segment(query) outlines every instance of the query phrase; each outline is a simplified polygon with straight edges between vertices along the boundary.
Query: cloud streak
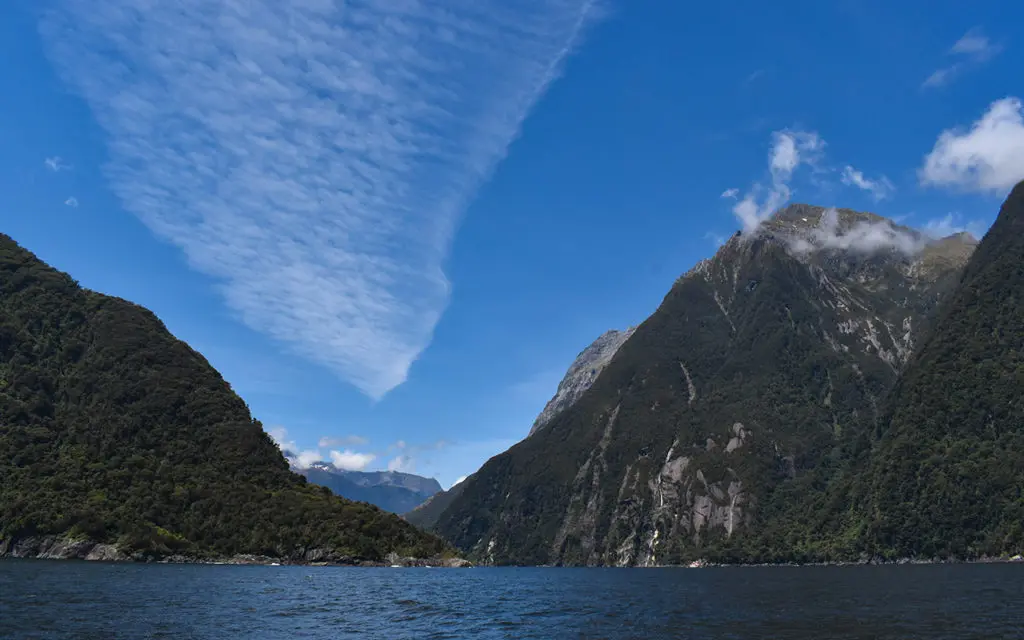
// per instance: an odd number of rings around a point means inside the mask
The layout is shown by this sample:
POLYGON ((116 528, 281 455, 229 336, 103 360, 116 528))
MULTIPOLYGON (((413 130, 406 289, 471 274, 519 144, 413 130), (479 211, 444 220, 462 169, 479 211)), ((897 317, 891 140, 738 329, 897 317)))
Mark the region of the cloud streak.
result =
POLYGON ((951 129, 941 133, 932 151, 927 155, 919 172, 919 179, 923 185, 955 187, 971 191, 995 193, 1007 191, 1024 178, 1024 105, 1019 98, 1008 97, 992 103, 986 113, 967 130, 951 129))
POLYGON ((58 172, 65 169, 69 169, 70 165, 65 164, 61 158, 57 156, 49 157, 44 160, 44 164, 51 172, 58 172))
POLYGON ((868 192, 877 200, 881 200, 887 197, 894 191, 894 187, 890 180, 884 176, 875 180, 869 179, 860 171, 849 165, 843 168, 841 179, 844 184, 855 187, 868 192))
POLYGON ((958 40, 947 53, 956 60, 950 64, 935 71, 922 83, 924 89, 941 87, 951 82, 970 67, 981 65, 997 55, 1002 50, 1001 46, 990 41, 979 28, 973 28, 958 40))
POLYGON ((65 205, 76 209, 79 205, 79 201, 74 197, 68 197, 64 202, 65 205))
POLYGON ((444 5, 394 1, 268 0, 182 0, 178 2, 59 0, 40 24, 51 55, 63 78, 83 95, 109 139, 111 161, 104 171, 123 204, 160 236, 181 248, 193 267, 218 279, 227 304, 248 325, 326 367, 376 400, 404 381, 412 364, 427 345, 449 298, 449 284, 442 270, 454 230, 466 205, 503 157, 530 110, 556 76, 598 7, 593 0, 525 0, 513 5, 497 0, 454 0, 444 5))

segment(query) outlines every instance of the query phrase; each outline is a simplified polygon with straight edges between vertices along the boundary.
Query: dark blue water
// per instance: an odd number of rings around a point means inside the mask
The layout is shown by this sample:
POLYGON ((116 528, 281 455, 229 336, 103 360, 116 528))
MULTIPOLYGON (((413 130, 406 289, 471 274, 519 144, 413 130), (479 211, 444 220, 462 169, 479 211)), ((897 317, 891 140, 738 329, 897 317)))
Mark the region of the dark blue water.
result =
POLYGON ((308 638, 327 639, 534 638, 827 639, 977 639, 1024 638, 1024 565, 669 569, 362 569, 319 567, 184 566, 0 560, 0 638, 110 639, 115 638, 308 638))

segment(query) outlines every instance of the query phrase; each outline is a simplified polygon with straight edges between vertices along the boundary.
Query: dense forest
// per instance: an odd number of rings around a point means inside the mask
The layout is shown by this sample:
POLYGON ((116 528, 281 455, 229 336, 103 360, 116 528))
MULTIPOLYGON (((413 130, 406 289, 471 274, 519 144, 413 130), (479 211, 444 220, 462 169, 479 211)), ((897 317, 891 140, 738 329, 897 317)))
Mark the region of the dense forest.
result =
POLYGON ((942 309, 935 328, 908 367, 891 396, 887 419, 883 421, 874 444, 853 484, 853 498, 864 527, 857 532, 868 549, 896 556, 935 556, 974 557, 1024 551, 1024 185, 1016 186, 967 267, 957 291, 942 309))
POLYGON ((392 551, 407 556, 428 557, 451 552, 444 542, 371 505, 344 500, 290 472, 284 457, 242 401, 200 354, 172 336, 154 314, 129 302, 82 289, 72 278, 47 266, 7 236, 0 237, 0 543, 48 534, 113 544, 142 558, 176 554, 197 557, 254 554, 290 559, 380 560, 392 551))

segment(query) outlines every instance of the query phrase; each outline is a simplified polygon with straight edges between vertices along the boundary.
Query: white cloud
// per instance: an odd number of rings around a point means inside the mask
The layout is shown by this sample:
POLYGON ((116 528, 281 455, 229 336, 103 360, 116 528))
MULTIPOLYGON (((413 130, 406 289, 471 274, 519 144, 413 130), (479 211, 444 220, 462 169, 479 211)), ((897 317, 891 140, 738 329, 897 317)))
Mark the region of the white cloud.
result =
POLYGON ((295 441, 289 439, 287 429, 280 427, 275 427, 268 430, 267 433, 279 448, 293 467, 300 469, 306 469, 314 463, 324 460, 322 453, 318 450, 312 449, 301 450, 295 441))
POLYGON ((68 197, 64 202, 65 205, 76 209, 79 205, 77 198, 73 197, 68 197))
POLYGON ((347 449, 342 451, 333 450, 329 452, 329 456, 332 463, 336 468, 351 471, 362 471, 372 462, 376 459, 376 455, 369 453, 363 453, 355 452, 347 449))
POLYGON ((465 481, 468 476, 464 475, 462 475, 455 480, 449 488, 450 489, 455 486, 465 481))
POLYGON ((220 280, 227 304, 250 326, 324 365, 376 400, 404 381, 411 366, 428 344, 448 300, 450 286, 442 270, 456 222, 470 199, 503 156, 532 107, 553 80, 586 24, 595 16, 596 0, 528 0, 510 5, 499 0, 454 0, 446 4, 373 0, 353 4, 320 0, 180 0, 172 3, 147 0, 57 0, 40 27, 62 76, 84 96, 109 139, 111 160, 105 172, 122 203, 156 233, 183 249, 192 266, 220 280))
POLYGON ((773 132, 773 146, 770 156, 770 167, 773 177, 777 177, 781 180, 788 180, 794 171, 802 162, 812 164, 816 161, 814 153, 824 148, 824 143, 815 132, 787 131, 773 132))
POLYGON ((341 437, 321 437, 318 443, 318 447, 325 448, 352 446, 362 446, 368 444, 369 440, 365 437, 353 435, 341 437))
POLYGON ((886 198, 894 191, 894 187, 887 177, 883 176, 876 180, 872 180, 864 176, 862 172, 849 165, 843 168, 841 179, 843 183, 850 186, 854 186, 870 193, 877 201, 886 198))
POLYGON ((282 427, 274 427, 266 431, 273 441, 282 449, 287 448, 286 444, 293 444, 288 441, 288 430, 282 427))
POLYGON ((789 183, 795 170, 803 164, 815 167, 819 161, 825 144, 817 133, 789 130, 773 132, 773 143, 769 158, 769 167, 772 179, 772 185, 766 189, 756 183, 742 199, 733 206, 733 213, 742 225, 744 233, 749 235, 756 231, 759 226, 788 200, 791 192, 789 183))
POLYGON ((886 250, 894 250, 910 255, 919 251, 924 247, 925 239, 917 234, 898 228, 888 220, 881 219, 875 222, 859 220, 847 228, 841 228, 838 213, 833 207, 823 213, 819 222, 806 236, 795 237, 790 240, 790 248, 797 253, 805 253, 825 249, 835 249, 868 254, 886 250))
POLYGON ((1002 192, 1011 188, 1024 177, 1024 108, 1019 98, 1009 97, 992 103, 986 113, 967 131, 953 129, 942 132, 919 172, 920 181, 926 185, 953 186, 969 190, 985 192, 1002 192))
POLYGON ((726 190, 722 193, 720 197, 724 199, 733 199, 737 198, 739 193, 739 189, 735 188, 731 188, 726 190))
POLYGON ((405 455, 400 455, 395 457, 388 462, 387 469, 389 471, 394 471, 406 473, 415 473, 416 467, 415 461, 411 456, 405 455))
POLYGON ((948 65, 935 71, 924 81, 922 86, 926 88, 934 88, 946 85, 970 67, 982 64, 997 55, 1001 50, 1001 46, 991 42, 989 38, 985 36, 979 28, 972 28, 949 49, 949 55, 954 57, 955 61, 948 65))
POLYGON ((966 232, 977 239, 981 239, 987 231, 988 225, 984 222, 980 220, 969 221, 965 223, 961 222, 961 218, 958 214, 950 213, 941 218, 937 218, 927 221, 922 230, 929 236, 935 239, 941 239, 957 233, 966 232))
POLYGON ((65 164, 60 157, 54 156, 56 157, 49 157, 44 160, 44 164, 49 170, 54 172, 58 172, 62 170, 70 168, 70 165, 65 164))
POLYGON ((302 450, 296 452, 290 460, 295 467, 299 469, 305 469, 311 466, 315 463, 324 461, 323 454, 318 450, 302 450))

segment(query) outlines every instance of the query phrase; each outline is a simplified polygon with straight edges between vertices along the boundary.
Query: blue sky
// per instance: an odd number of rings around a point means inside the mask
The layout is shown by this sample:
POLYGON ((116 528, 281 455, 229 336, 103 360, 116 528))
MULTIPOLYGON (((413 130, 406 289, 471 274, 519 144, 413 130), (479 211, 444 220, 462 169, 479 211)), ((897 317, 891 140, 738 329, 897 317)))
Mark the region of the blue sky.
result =
POLYGON ((739 228, 753 228, 773 207, 789 200, 870 210, 940 234, 964 228, 983 233, 1013 181, 1024 177, 1022 45, 1012 25, 1024 23, 1024 5, 1008 2, 845 0, 789 3, 787 11, 758 2, 697 3, 560 0, 458 0, 400 4, 379 0, 342 4, 324 0, 152 3, 147 0, 15 0, 0 7, 0 82, 0 229, 88 287, 146 305, 217 367, 281 441, 352 468, 413 470, 449 484, 523 437, 575 355, 603 331, 639 323, 654 310, 675 279, 739 228))

